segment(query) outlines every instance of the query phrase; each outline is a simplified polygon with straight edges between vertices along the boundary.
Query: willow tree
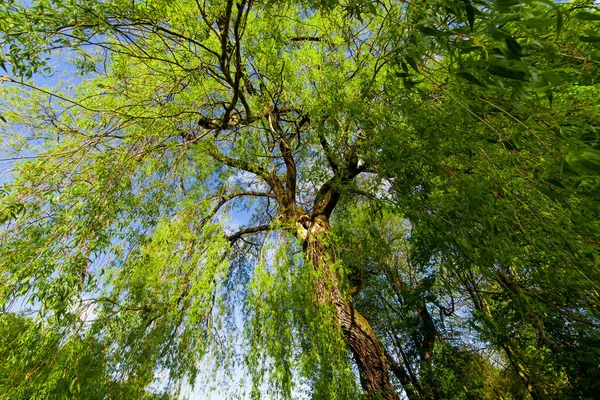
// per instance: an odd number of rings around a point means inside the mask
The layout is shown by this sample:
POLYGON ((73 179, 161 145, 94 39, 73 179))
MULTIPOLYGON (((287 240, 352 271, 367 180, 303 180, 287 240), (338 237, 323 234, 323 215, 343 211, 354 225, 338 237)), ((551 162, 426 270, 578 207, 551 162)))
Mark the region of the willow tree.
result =
MULTIPOLYGON (((103 346, 107 378, 146 387, 159 375, 168 389, 193 380, 209 357, 233 371, 229 356, 242 346, 255 393, 267 390, 287 398, 301 378, 315 398, 398 398, 402 389, 411 398, 436 396, 431 361, 440 332, 432 315, 433 285, 401 282, 407 275, 394 260, 395 232, 414 228, 411 248, 423 280, 433 267, 451 289, 468 291, 481 338, 503 350, 531 396, 541 396, 522 353, 547 323, 557 322, 559 334, 571 339, 568 326, 584 326, 588 338, 597 333, 596 299, 583 300, 595 290, 597 274, 589 265, 596 238, 593 223, 569 223, 566 210, 576 203, 595 213, 588 190, 596 184, 597 151, 593 139, 576 136, 598 124, 584 121, 566 139, 553 136, 570 115, 585 119, 591 109, 588 94, 595 91, 593 73, 597 60, 592 29, 598 15, 586 8, 559 41, 568 6, 440 2, 406 5, 395 2, 295 2, 97 1, 37 1, 25 6, 11 0, 2 6, 3 86, 4 153, 14 154, 15 175, 4 191, 1 241, 2 305, 6 311, 31 304, 41 323, 71 342, 91 337, 103 346), (413 293, 410 312, 419 315, 418 362, 396 356, 402 312, 387 321, 372 310, 394 311, 390 304, 413 293), (543 246, 548 230, 531 231, 534 211, 522 205, 531 199, 538 211, 560 219, 558 235, 573 231, 581 242, 550 252, 543 246), (499 321, 504 306, 521 305, 531 324, 519 343, 507 341, 499 324, 519 321, 518 314, 499 321), (542 128, 542 117, 526 120, 523 104, 535 105, 562 104, 542 128), (38 74, 52 74, 56 62, 73 77, 51 88, 40 83, 38 74), (552 264, 566 260, 577 266, 576 272, 560 268, 563 283, 550 280, 552 264), (563 84, 552 77, 562 69, 576 67, 583 56, 582 71, 563 84), (382 204, 394 210, 387 229, 368 221, 383 217, 382 204), (235 338, 241 304, 245 315, 245 338, 235 338), (227 220, 233 209, 240 207, 247 223, 227 220), (564 89, 576 81, 589 92, 573 94, 564 89), (554 66, 550 61, 558 51, 568 60, 554 66), (500 190, 512 181, 519 186, 508 194, 500 190), (480 298, 496 289, 506 297, 480 298), (496 203, 508 210, 502 219, 495 211, 496 203), (549 166, 539 182, 537 165, 549 166), (580 40, 575 33, 584 28, 592 32, 580 40), (513 235, 509 229, 520 226, 522 235, 513 235), (472 125, 467 141, 460 132, 472 125), (537 22, 515 27, 514 21, 537 22), (526 253, 531 262, 516 261, 526 253), (588 280, 573 280, 579 272, 588 280)), ((44 383, 33 367, 27 390, 44 383)))

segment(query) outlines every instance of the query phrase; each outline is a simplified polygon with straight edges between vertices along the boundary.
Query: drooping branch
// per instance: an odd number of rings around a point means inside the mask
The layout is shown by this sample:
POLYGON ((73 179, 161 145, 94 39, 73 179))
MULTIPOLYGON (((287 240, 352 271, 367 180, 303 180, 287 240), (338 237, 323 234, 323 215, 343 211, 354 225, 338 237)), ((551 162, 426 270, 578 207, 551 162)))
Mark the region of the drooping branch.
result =
POLYGON ((268 171, 262 167, 255 164, 247 160, 233 158, 224 154, 217 149, 216 145, 212 144, 208 144, 208 153, 212 158, 225 165, 248 172, 258 176, 264 180, 274 192, 274 196, 278 201, 283 202, 285 198, 285 192, 282 184, 275 174, 268 171))
POLYGON ((230 194, 221 196, 216 204, 211 211, 206 214, 202 220, 201 225, 204 225, 208 221, 214 217, 226 203, 235 198, 245 196, 275 198, 275 195, 269 193, 250 191, 245 191, 243 192, 237 192, 230 194))
MULTIPOLYGON (((586 325, 593 328, 600 329, 600 325, 589 320, 587 320, 573 313, 566 310, 546 299, 542 296, 539 290, 529 287, 518 281, 512 279, 505 271, 501 271, 497 279, 498 282, 504 287, 516 294, 522 291, 538 300, 549 307, 563 317, 586 325)), ((567 305, 563 305, 564 308, 567 305)))
POLYGON ((158 32, 163 32, 166 34, 188 42, 193 44, 201 48, 214 56, 219 57, 219 54, 205 45, 190 37, 184 35, 173 30, 169 29, 164 26, 157 25, 151 24, 147 24, 150 29, 154 29, 158 32))

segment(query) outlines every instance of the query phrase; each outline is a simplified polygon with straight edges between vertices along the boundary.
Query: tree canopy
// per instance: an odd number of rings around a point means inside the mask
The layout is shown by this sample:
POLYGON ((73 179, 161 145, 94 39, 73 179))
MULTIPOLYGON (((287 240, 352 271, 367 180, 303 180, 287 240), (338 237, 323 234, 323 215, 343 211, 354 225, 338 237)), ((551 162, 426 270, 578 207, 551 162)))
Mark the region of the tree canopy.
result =
POLYGON ((9 0, 0 5, 1 161, 10 174, 0 193, 0 305, 1 355, 11 361, 1 369, 0 388, 8 398, 117 398, 178 396, 201 377, 248 374, 250 382, 236 393, 242 397, 340 399, 495 399, 594 398, 600 389, 600 117, 599 113, 600 11, 593 1, 442 0, 394 1, 346 0, 269 1, 145 0, 9 0), (49 86, 41 77, 56 81, 61 68, 68 79, 49 86))

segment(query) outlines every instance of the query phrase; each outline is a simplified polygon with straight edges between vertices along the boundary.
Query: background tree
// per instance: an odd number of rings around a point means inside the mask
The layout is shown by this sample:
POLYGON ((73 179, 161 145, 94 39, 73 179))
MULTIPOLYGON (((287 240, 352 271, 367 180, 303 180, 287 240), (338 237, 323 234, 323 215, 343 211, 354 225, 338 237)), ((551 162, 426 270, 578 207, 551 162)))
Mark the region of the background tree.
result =
POLYGON ((13 181, 3 191, 0 256, 2 307, 10 311, 15 301, 29 300, 63 344, 80 337, 103 348, 106 372, 143 389, 166 372, 165 391, 176 391, 184 381, 193 384, 203 362, 212 359, 226 369, 241 344, 255 395, 266 389, 273 396, 290 397, 299 375, 315 398, 400 398, 459 398, 592 396, 598 368, 583 355, 598 352, 598 204, 597 29, 599 17, 592 3, 430 1, 410 3, 357 1, 341 2, 251 2, 145 1, 87 2, 43 0, 24 6, 11 0, 1 7, 3 86, 4 152, 15 154, 13 181), (51 57, 61 50, 81 75, 76 82, 49 89, 37 87, 30 80, 37 72, 50 73, 51 57), (236 206, 252 217, 235 231, 225 216, 236 206), (246 316, 244 341, 232 340, 241 304, 246 316), (92 312, 93 322, 79 316, 92 312))

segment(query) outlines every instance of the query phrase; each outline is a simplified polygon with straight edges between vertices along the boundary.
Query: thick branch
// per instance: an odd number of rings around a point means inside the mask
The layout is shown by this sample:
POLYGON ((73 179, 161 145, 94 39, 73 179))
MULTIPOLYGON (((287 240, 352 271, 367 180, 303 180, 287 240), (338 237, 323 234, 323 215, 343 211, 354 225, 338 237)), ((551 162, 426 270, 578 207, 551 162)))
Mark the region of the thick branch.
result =
POLYGON ((333 158, 331 151, 331 148, 325 137, 324 133, 318 129, 317 128, 320 143, 322 147, 327 160, 334 173, 336 173, 339 167, 337 163, 333 158))
MULTIPOLYGON (((231 102, 225 111, 223 119, 223 127, 227 126, 231 114, 237 103, 239 98, 244 96, 240 89, 240 85, 243 75, 242 69, 239 30, 241 22, 243 18, 243 14, 242 10, 245 4, 243 1, 238 6, 238 12, 233 28, 234 32, 235 50, 235 75, 232 80, 231 74, 230 61, 229 56, 231 51, 228 37, 229 35, 229 27, 232 11, 233 1, 228 1, 225 19, 221 34, 221 42, 222 52, 220 64, 224 74, 233 91, 233 96, 231 102)), ((249 108, 246 102, 244 106, 248 112, 249 108)))
POLYGON ((351 163, 345 168, 339 170, 332 178, 322 185, 317 194, 315 200, 313 207, 313 216, 322 215, 329 217, 339 200, 341 193, 337 187, 342 187, 346 185, 358 175, 366 170, 365 165, 357 166, 357 161, 351 163))
POLYGON ((273 226, 269 225, 260 225, 262 226, 258 226, 249 228, 245 228, 238 231, 232 235, 228 236, 227 235, 227 240, 232 244, 234 243, 240 238, 244 235, 249 234, 261 232, 271 230, 273 226))
POLYGON ((288 144, 284 138, 280 138, 279 141, 280 150, 282 154, 286 167, 286 178, 287 182, 286 186, 287 192, 286 192, 288 199, 289 204, 295 204, 297 172, 296 164, 293 155, 292 151, 288 144))
MULTIPOLYGON (((225 120, 222 118, 210 118, 203 116, 199 116, 198 125, 203 128, 208 130, 227 129, 245 125, 249 125, 266 116, 268 116, 271 111, 268 107, 266 107, 258 113, 254 114, 248 114, 244 119, 234 115, 230 117, 225 124, 225 120)), ((277 109, 277 114, 282 115, 296 110, 294 107, 281 107, 277 109)))
POLYGON ((286 197, 287 195, 286 204, 289 205, 294 205, 295 201, 297 178, 297 169, 292 150, 282 133, 281 127, 279 123, 279 116, 281 114, 276 106, 272 113, 277 117, 272 119, 272 115, 270 112, 267 117, 269 126, 272 133, 279 140, 277 140, 282 157, 286 167, 286 197))

